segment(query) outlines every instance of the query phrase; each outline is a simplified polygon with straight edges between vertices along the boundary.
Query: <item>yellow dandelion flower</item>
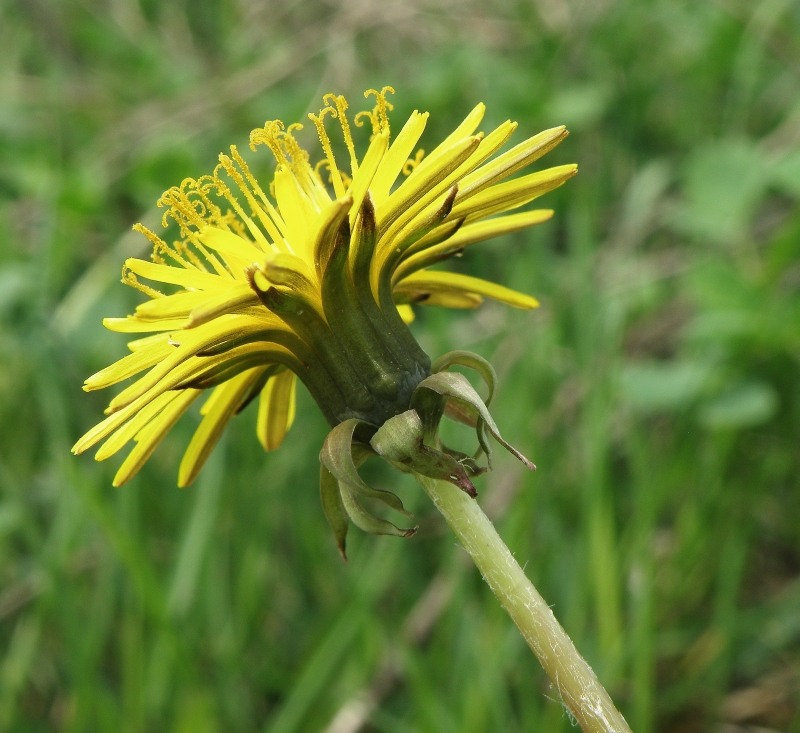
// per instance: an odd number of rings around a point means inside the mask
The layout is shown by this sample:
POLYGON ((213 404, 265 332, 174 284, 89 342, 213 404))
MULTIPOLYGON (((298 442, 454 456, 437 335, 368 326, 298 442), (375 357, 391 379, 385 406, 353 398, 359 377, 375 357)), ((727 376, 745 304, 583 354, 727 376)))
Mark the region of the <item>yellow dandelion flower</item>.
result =
POLYGON ((276 449, 293 423, 296 379, 309 390, 332 427, 351 422, 368 428, 365 442, 388 420, 409 410, 415 390, 431 373, 431 363, 407 328, 412 303, 471 309, 488 297, 518 308, 535 308, 535 298, 479 278, 430 268, 476 242, 538 224, 552 217, 551 210, 516 211, 575 175, 576 165, 562 165, 513 177, 560 143, 568 133, 562 126, 546 130, 498 154, 518 125, 508 120, 487 134, 476 132, 484 113, 484 104, 477 105, 460 125, 426 156, 417 147, 429 114, 414 111, 394 138, 389 135, 390 87, 364 93, 374 98, 373 109, 349 117, 344 96, 325 95, 325 108, 310 116, 325 157, 315 166, 296 138, 301 125, 270 121, 250 134, 250 149, 266 146, 278 164, 269 187, 264 187, 234 145, 210 174, 169 189, 160 197, 164 226, 176 224, 180 236, 171 243, 141 225, 135 226, 152 244, 152 260, 128 259, 123 268, 123 281, 149 297, 131 315, 103 321, 110 330, 136 335, 128 344, 130 354, 85 380, 86 391, 134 380, 110 401, 106 418, 76 442, 75 454, 100 444, 95 458, 102 461, 134 442, 113 482, 119 486, 135 475, 171 427, 202 396, 201 421, 183 457, 177 482, 184 487, 196 477, 229 419, 257 398, 257 437, 266 450, 276 449), (363 154, 358 153, 353 129, 367 124, 371 132, 363 154))

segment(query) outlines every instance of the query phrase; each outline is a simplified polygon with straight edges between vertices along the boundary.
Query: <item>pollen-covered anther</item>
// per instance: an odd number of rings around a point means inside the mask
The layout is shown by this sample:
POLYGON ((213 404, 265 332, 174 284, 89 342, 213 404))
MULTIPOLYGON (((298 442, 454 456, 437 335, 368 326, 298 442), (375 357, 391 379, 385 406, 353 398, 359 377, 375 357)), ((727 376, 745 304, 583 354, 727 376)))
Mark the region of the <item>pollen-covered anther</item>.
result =
POLYGON ((252 130, 249 137, 249 143, 251 151, 255 151, 259 145, 266 145, 272 152, 277 161, 280 163, 284 162, 285 156, 280 141, 280 136, 285 129, 284 123, 279 120, 267 120, 263 127, 252 130))
POLYGON ((375 89, 369 89, 364 92, 364 97, 368 99, 371 95, 375 97, 375 105, 372 110, 365 110, 355 115, 354 120, 356 126, 361 127, 363 124, 362 119, 367 118, 371 122, 373 136, 390 131, 388 116, 388 112, 394 109, 393 105, 387 100, 387 94, 395 94, 394 88, 387 85, 379 91, 375 89))
POLYGON ((279 138, 284 147, 287 156, 293 164, 300 164, 307 163, 309 159, 309 154, 300 146, 294 134, 304 129, 304 124, 296 122, 289 125, 279 138))
MULTIPOLYGON (((325 157, 321 162, 326 162, 336 197, 340 198, 345 195, 346 187, 342 176, 337 165, 333 149, 328 135, 324 125, 324 118, 328 115, 336 117, 338 113, 334 107, 329 106, 320 110, 318 115, 309 113, 308 117, 312 120, 316 128, 318 137, 322 146, 325 157)), ((318 171, 318 165, 314 168, 316 174, 318 171)))
POLYGON ((162 217, 162 226, 166 227, 170 218, 178 224, 183 235, 187 236, 193 228, 202 227, 207 219, 207 211, 206 204, 199 198, 190 198, 190 193, 197 191, 197 180, 190 178, 185 178, 179 186, 174 186, 164 192, 157 202, 158 206, 167 208, 162 217))
POLYGON ((357 173, 359 166, 358 156, 356 152, 348 118, 346 113, 349 107, 347 100, 343 95, 337 95, 329 93, 322 98, 326 105, 335 107, 335 112, 334 116, 340 124, 343 140, 347 149, 350 160, 350 172, 353 177, 357 173))

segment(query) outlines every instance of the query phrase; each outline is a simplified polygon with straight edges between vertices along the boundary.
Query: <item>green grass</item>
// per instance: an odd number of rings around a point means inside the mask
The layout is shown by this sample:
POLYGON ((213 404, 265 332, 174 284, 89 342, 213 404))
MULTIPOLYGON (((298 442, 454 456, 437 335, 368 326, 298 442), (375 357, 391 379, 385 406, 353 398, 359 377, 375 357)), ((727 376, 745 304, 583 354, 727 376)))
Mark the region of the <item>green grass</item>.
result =
POLYGON ((366 86, 395 85, 397 119, 415 107, 432 111, 428 147, 481 99, 489 105, 488 125, 511 117, 528 133, 564 122, 574 133, 549 159, 581 164, 580 176, 544 200, 558 211, 552 224, 474 250, 455 265, 537 294, 544 307, 528 314, 488 306, 474 313, 422 312, 414 330, 431 354, 467 347, 491 359, 502 376, 494 413, 505 435, 540 465, 533 476, 505 457, 478 488, 499 529, 637 731, 800 730, 800 210, 800 13, 790 0, 574 2, 438 3, 305 3, 4 0, 0 28, 0 663, 0 731, 323 731, 341 710, 363 711, 363 731, 572 731, 535 660, 417 489, 384 472, 417 514, 421 533, 410 542, 353 534, 348 565, 339 560, 317 496, 317 455, 327 427, 305 395, 296 426, 279 452, 264 456, 256 444, 251 413, 238 418, 192 489, 175 489, 176 467, 193 425, 180 425, 133 484, 112 490, 113 466, 70 456, 69 447, 101 414, 107 396, 80 392, 83 378, 123 353, 123 339, 102 331, 100 317, 128 313, 137 297, 117 282, 122 259, 144 251, 130 224, 159 220, 154 201, 166 187, 212 168, 218 152, 269 118, 298 119, 329 89, 357 97, 366 86))

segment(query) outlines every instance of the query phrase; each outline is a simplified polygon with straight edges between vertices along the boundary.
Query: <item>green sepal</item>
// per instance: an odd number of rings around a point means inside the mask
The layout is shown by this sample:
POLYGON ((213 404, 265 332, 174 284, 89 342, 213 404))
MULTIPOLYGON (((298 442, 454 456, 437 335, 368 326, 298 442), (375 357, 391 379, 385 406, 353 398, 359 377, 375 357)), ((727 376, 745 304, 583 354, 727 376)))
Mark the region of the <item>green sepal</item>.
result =
MULTIPOLYGON (((390 416, 407 407, 411 393, 419 381, 429 373, 429 358, 415 345, 414 349, 403 341, 411 336, 403 323, 396 329, 380 310, 367 286, 357 287, 348 267, 349 249, 351 245, 349 221, 343 218, 340 230, 330 251, 320 286, 325 317, 331 338, 336 340, 340 363, 345 361, 358 380, 367 386, 370 397, 369 401, 350 400, 351 413, 340 417, 358 417, 377 426, 390 416)), ((374 239, 374 218, 367 198, 358 219, 358 235, 374 239)))
POLYGON ((349 484, 340 483, 341 498, 346 511, 351 521, 359 528, 367 533, 389 535, 401 537, 410 537, 416 533, 418 527, 400 528, 387 520, 381 519, 371 514, 359 503, 356 493, 349 484))
POLYGON ((433 446, 438 444, 438 432, 440 423, 446 407, 446 401, 438 394, 432 391, 421 392, 415 391, 412 396, 413 411, 421 421, 422 433, 422 442, 427 445, 433 446))
POLYGON ((478 373, 488 388, 488 396, 482 401, 487 408, 491 402, 495 391, 497 376, 493 366, 485 359, 479 355, 465 350, 455 350, 442 355, 432 362, 431 369, 432 373, 440 372, 448 369, 454 365, 464 366, 478 373))
MULTIPOLYGON (((386 534, 407 537, 415 532, 417 528, 400 528, 388 521, 373 516, 358 502, 359 496, 381 501, 389 507, 405 515, 410 516, 397 496, 391 492, 375 489, 366 484, 358 473, 354 452, 359 463, 368 455, 369 451, 365 446, 354 442, 356 431, 366 423, 353 418, 344 421, 332 429, 324 441, 320 456, 320 460, 324 469, 332 476, 338 487, 340 499, 345 512, 351 521, 364 531, 375 534, 386 534)), ((326 485, 320 489, 330 493, 330 488, 326 485)), ((334 514, 333 520, 338 524, 341 519, 334 514)), ((335 535, 338 529, 334 526, 335 535)))
MULTIPOLYGON (((349 254, 349 268, 354 282, 370 283, 370 272, 376 248, 377 232, 377 226, 375 218, 375 211, 369 191, 367 191, 355 221, 352 233, 352 239, 349 254)), ((371 299, 373 296, 370 288, 364 288, 371 299)))
POLYGON ((352 284, 360 283, 364 286, 351 287, 363 312, 379 335, 389 336, 387 344, 400 365, 411 364, 412 368, 418 364, 423 367, 420 379, 430 372, 430 359, 420 348, 407 326, 399 316, 391 290, 386 298, 373 292, 371 274, 377 246, 378 236, 375 208, 368 191, 362 203, 351 234, 351 241, 348 256, 348 267, 352 284))
POLYGON ((515 448, 503 439, 488 409, 468 380, 461 374, 453 372, 439 372, 433 374, 420 382, 412 399, 412 407, 418 399, 424 399, 424 391, 432 391, 449 401, 453 401, 457 406, 466 408, 467 412, 473 414, 477 425, 477 434, 480 445, 485 451, 488 447, 485 433, 485 429, 507 450, 531 470, 535 470, 535 465, 515 448))
POLYGON ((334 534, 338 549, 342 557, 346 562, 346 538, 349 526, 349 517, 342 500, 339 484, 334 476, 325 466, 320 465, 320 496, 323 509, 326 519, 334 534))
MULTIPOLYGON (((372 488, 357 475, 358 483, 348 483, 348 486, 354 491, 357 496, 373 499, 380 501, 390 508, 400 513, 409 518, 413 516, 410 512, 406 510, 401 500, 397 495, 390 491, 372 488)), ((353 458, 353 462, 356 468, 362 464, 367 457, 375 453, 366 446, 358 443, 352 443, 353 458)))
MULTIPOLYGON (((485 420, 479 419, 476 426, 476 432, 480 448, 476 457, 480 454, 481 450, 485 454, 489 471, 492 467, 491 454, 492 456, 492 447, 489 441, 489 433, 485 420)), ((532 470, 536 470, 534 465, 532 470)))
POLYGON ((474 462, 470 461, 467 465, 462 464, 452 453, 443 452, 425 444, 423 422, 416 410, 409 410, 387 420, 376 432, 370 441, 372 448, 380 455, 400 468, 412 471, 428 477, 449 481, 474 498, 477 492, 466 471, 473 468, 474 462))
POLYGON ((389 419, 375 432, 370 441, 371 447, 381 456, 389 461, 406 462, 422 439, 423 435, 423 425, 420 417, 415 410, 409 410, 389 419))
POLYGON ((314 260, 317 276, 321 279, 327 267, 332 253, 338 245, 338 240, 343 236, 349 236, 349 223, 345 224, 347 217, 352 206, 352 196, 348 195, 341 199, 334 201, 323 215, 323 219, 313 246, 314 260))
POLYGON ((379 500, 391 508, 407 516, 412 516, 405 509, 399 497, 392 492, 375 489, 366 484, 359 474, 354 455, 355 450, 359 464, 365 459, 368 453, 366 448, 354 442, 355 430, 365 424, 354 418, 344 421, 332 429, 324 442, 320 457, 321 462, 333 475, 341 486, 346 485, 354 492, 361 496, 379 500))
MULTIPOLYGON (((495 391, 497 376, 493 367, 486 359, 475 353, 463 350, 457 350, 446 353, 435 360, 432 364, 432 373, 440 372, 448 369, 454 365, 464 366, 478 373, 486 386, 488 393, 483 402, 486 407, 490 404, 495 391)), ((467 406, 450 400, 445 406, 445 414, 452 419, 475 428, 480 447, 474 458, 477 458, 481 453, 485 453, 489 469, 491 469, 491 456, 492 450, 488 438, 488 432, 484 420, 467 406)))
MULTIPOLYGON (((345 217, 341 223, 341 229, 329 254, 327 265, 320 284, 321 293, 325 316, 333 337, 337 340, 343 357, 369 386, 371 392, 380 398, 379 408, 390 402, 393 395, 402 395, 405 391, 402 385, 407 369, 399 369, 390 341, 379 338, 378 333, 386 330, 384 323, 376 326, 374 320, 377 310, 374 301, 371 309, 365 309, 359 300, 357 291, 348 269, 350 238, 349 220, 345 217)), ((379 423, 384 417, 379 409, 372 414, 362 416, 368 420, 379 423)))

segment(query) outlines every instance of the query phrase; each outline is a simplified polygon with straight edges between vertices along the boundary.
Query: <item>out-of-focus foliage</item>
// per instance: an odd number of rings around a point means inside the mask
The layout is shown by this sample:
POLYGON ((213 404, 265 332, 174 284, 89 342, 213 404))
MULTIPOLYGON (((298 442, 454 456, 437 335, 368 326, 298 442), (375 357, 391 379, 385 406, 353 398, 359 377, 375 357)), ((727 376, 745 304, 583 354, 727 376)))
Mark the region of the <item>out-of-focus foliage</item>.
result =
POLYGON ((792 0, 533 2, 298 2, 105 0, 4 0, 0 29, 0 649, 0 729, 18 731, 457 731, 573 729, 517 634, 413 484, 399 487, 422 527, 413 541, 353 535, 349 565, 341 563, 328 534, 316 492, 317 454, 327 426, 304 398, 302 421, 280 452, 264 456, 252 435, 252 414, 241 415, 194 488, 179 492, 172 481, 189 429, 173 434, 136 482, 120 491, 110 488, 113 467, 69 456, 69 446, 101 414, 105 395, 83 395, 81 379, 124 351, 122 339, 101 329, 100 317, 131 310, 136 296, 117 283, 122 260, 146 246, 129 228, 137 220, 158 224, 154 202, 163 189, 212 168, 217 153, 268 118, 299 119, 329 90, 354 96, 367 86, 395 85, 398 119, 415 107, 431 110, 430 140, 449 130, 478 99, 489 104, 489 123, 511 117, 528 133, 563 122, 574 132, 551 163, 579 161, 580 176, 547 200, 558 211, 552 223, 500 245, 469 252, 458 266, 536 294, 544 307, 529 314, 488 307, 470 314, 422 314, 414 328, 431 354, 467 347, 493 360, 502 377, 494 412, 506 436, 540 465, 532 477, 504 459, 478 490, 507 540, 638 731, 800 730, 800 378, 800 9, 792 0))

